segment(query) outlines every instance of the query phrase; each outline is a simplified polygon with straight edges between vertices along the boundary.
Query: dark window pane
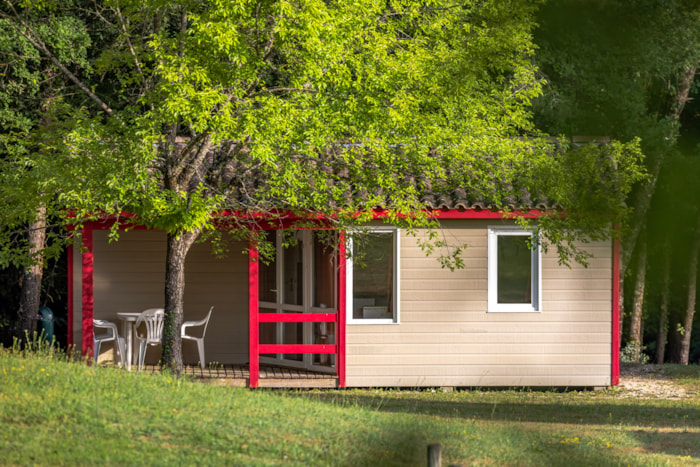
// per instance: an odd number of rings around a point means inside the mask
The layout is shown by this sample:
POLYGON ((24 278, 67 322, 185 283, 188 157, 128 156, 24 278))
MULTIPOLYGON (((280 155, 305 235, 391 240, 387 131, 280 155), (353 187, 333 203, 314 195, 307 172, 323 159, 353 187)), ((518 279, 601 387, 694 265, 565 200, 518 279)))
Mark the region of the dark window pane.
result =
POLYGON ((353 246, 353 319, 393 319, 393 286, 394 280, 393 233, 385 232, 376 232, 367 234, 355 239, 353 246))
POLYGON ((300 239, 285 248, 283 252, 283 266, 284 288, 283 303, 291 305, 303 305, 303 290, 304 286, 303 279, 303 243, 300 239))
MULTIPOLYGON (((259 266, 259 297, 260 301, 276 303, 278 298, 277 294, 276 279, 276 262, 277 256, 276 254, 269 264, 260 261, 259 266)), ((265 231, 266 240, 274 246, 276 241, 276 231, 265 231)))
POLYGON ((336 256, 333 249, 322 242, 314 234, 313 253, 313 268, 314 288, 313 292, 314 296, 313 306, 316 307, 335 309, 336 285, 336 277, 337 273, 335 260, 336 256))
POLYGON ((531 288, 532 280, 532 258, 527 236, 500 235, 497 240, 498 260, 498 274, 497 299, 498 303, 528 304, 532 302, 531 288))

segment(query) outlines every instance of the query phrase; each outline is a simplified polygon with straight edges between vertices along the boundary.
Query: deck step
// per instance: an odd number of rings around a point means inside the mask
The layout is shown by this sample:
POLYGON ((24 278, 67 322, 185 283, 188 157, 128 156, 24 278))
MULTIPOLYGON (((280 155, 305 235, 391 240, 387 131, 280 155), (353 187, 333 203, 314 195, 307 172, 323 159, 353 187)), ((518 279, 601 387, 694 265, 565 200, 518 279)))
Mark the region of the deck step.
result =
MULTIPOLYGON (((282 388, 336 388, 338 380, 335 375, 277 366, 261 365, 259 376, 259 387, 282 388)), ((184 365, 183 374, 197 378, 210 383, 244 387, 248 386, 250 375, 248 364, 221 364, 208 366, 201 370, 200 365, 184 365)), ((158 371, 159 367, 155 365, 146 365, 145 371, 154 372, 158 371)))

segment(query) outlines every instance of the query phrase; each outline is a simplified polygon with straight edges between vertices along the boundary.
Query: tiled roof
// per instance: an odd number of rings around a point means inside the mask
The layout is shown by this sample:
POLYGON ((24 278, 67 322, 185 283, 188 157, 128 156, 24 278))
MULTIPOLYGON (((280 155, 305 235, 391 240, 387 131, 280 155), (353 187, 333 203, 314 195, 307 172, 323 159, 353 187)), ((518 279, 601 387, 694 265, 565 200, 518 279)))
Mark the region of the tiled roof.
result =
MULTIPOLYGON (((421 177, 408 176, 410 183, 415 185, 419 192, 424 192, 420 199, 422 205, 431 210, 457 210, 461 211, 474 210, 492 210, 507 209, 513 211, 536 209, 542 211, 560 208, 556 204, 550 203, 542 197, 534 196, 525 189, 510 189, 503 187, 504 191, 510 194, 499 205, 488 199, 470 196, 466 188, 455 189, 448 193, 433 192, 432 184, 421 177)), ((255 201, 249 198, 256 190, 265 185, 265 180, 249 178, 252 174, 256 178, 256 171, 251 171, 236 161, 229 161, 221 171, 222 181, 225 185, 233 185, 237 187, 236 194, 238 200, 244 204, 255 201), (241 172, 246 174, 241 176, 241 172)), ((191 182, 191 188, 195 188, 204 178, 203 174, 198 174, 191 182)), ((367 192, 361 189, 352 195, 348 192, 348 196, 357 196, 361 199, 368 199, 367 192)), ((210 167, 214 164, 215 156, 213 151, 208 154, 205 166, 210 167)), ((341 180, 346 175, 346 169, 341 169, 339 172, 341 180)), ((330 176, 334 171, 330 166, 326 166, 330 176)), ((381 209, 388 206, 376 206, 381 209)), ((330 184, 334 184, 331 179, 330 184)))
MULTIPOLYGON (((470 198, 465 189, 458 189, 452 191, 449 195, 437 194, 426 194, 420 199, 428 209, 441 210, 493 210, 499 208, 495 204, 486 200, 479 198, 476 199, 470 198)), ((522 191, 519 195, 513 194, 506 199, 503 207, 512 210, 534 209, 545 210, 556 208, 558 206, 549 204, 543 199, 534 199, 527 191, 522 191)))

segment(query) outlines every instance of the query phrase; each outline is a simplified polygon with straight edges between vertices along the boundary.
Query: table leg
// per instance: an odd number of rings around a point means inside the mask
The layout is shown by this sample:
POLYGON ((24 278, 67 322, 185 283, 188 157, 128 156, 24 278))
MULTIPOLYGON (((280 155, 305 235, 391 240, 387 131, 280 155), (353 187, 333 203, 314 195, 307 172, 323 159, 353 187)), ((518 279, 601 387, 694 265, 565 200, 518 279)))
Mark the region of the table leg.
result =
POLYGON ((122 335, 126 337, 126 368, 129 372, 131 370, 132 354, 133 354, 132 345, 132 334, 133 330, 132 323, 126 320, 122 320, 122 335))

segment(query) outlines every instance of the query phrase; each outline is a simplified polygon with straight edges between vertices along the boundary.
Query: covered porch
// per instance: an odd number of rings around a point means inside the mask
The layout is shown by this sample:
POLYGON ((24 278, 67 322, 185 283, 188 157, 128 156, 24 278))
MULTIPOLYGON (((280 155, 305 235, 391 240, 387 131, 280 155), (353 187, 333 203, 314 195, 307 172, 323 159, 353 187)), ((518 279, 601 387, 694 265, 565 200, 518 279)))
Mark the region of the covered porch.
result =
MULTIPOLYGON (((212 253, 212 246, 206 242, 194 245, 187 259, 184 321, 201 319, 210 306, 214 308, 205 340, 205 369, 199 368, 195 343, 183 341, 183 358, 186 373, 204 380, 251 387, 344 387, 344 348, 345 318, 344 255, 323 246, 312 229, 296 232, 294 241, 290 245, 279 231, 269 231, 267 235, 279 251, 272 262, 262 262, 255 245, 234 241, 226 245, 228 252, 223 258, 212 253)), ((110 242, 108 236, 109 223, 92 223, 83 228, 83 248, 73 248, 69 255, 69 344, 81 348, 84 355, 93 355, 93 318, 114 321, 121 328, 117 314, 139 312, 151 307, 163 307, 166 237, 163 232, 141 229, 121 232, 119 242, 110 242)), ((146 352, 146 363, 151 371, 157 367, 161 349, 157 347, 146 352)), ((110 342, 100 350, 112 353, 110 342)))

